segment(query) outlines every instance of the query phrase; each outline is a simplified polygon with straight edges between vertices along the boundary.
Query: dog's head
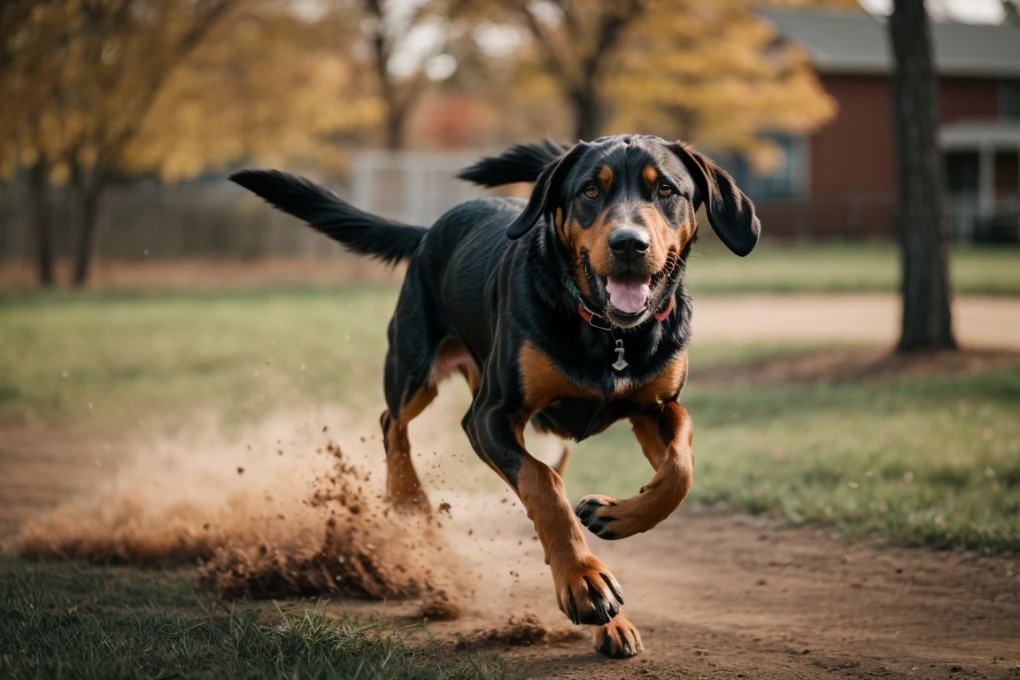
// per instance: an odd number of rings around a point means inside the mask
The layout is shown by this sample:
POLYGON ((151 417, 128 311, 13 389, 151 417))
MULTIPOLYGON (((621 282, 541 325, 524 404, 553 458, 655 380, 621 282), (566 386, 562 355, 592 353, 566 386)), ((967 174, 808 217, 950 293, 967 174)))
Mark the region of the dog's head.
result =
POLYGON ((740 257, 749 253, 757 243, 761 227, 750 200, 738 189, 731 177, 709 160, 681 143, 670 143, 655 136, 613 136, 573 146, 540 174, 526 208, 506 230, 510 238, 517 239, 541 222, 554 231, 568 256, 571 278, 596 312, 620 327, 634 327, 666 308, 678 285, 687 254, 697 232, 695 212, 704 203, 710 224, 725 244, 740 257))

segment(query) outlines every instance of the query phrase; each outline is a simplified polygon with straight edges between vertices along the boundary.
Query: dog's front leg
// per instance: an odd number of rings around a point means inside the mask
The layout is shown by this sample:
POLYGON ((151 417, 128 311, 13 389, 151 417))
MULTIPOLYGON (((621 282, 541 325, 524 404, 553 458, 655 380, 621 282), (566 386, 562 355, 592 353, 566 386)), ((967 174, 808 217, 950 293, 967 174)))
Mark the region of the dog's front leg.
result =
POLYGON ((529 454, 523 446, 523 428, 527 418, 506 408, 479 406, 476 402, 463 423, 476 453, 500 474, 516 492, 534 525, 545 552, 545 561, 551 568, 559 607, 574 623, 600 625, 609 623, 618 613, 623 600, 621 588, 611 573, 588 549, 580 526, 568 501, 562 480, 554 470, 529 454))
POLYGON ((623 501, 608 496, 592 495, 582 498, 574 510, 581 521, 592 533, 605 539, 619 539, 650 530, 665 519, 681 505, 689 490, 693 479, 694 455, 692 447, 693 425, 686 408, 675 402, 668 402, 631 418, 634 432, 646 456, 656 472, 650 483, 642 487, 639 494, 623 501))

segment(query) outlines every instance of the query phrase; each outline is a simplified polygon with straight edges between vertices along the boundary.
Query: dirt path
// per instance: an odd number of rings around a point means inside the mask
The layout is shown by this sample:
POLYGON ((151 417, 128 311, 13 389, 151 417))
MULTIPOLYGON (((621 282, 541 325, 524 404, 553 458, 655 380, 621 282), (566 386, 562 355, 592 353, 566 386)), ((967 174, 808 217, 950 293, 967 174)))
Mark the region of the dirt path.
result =
MULTIPOLYGON (((594 549, 622 582, 627 601, 624 611, 641 630, 647 651, 632 660, 611 661, 594 654, 589 638, 525 647, 488 646, 525 665, 527 677, 585 678, 591 680, 628 678, 1020 678, 1020 561, 893 547, 880 542, 842 539, 828 529, 784 527, 769 520, 711 513, 691 507, 651 533, 614 543, 591 539, 594 549)), ((486 507, 454 506, 454 512, 471 518, 453 523, 457 547, 480 576, 475 602, 460 621, 431 623, 436 635, 455 638, 480 629, 496 628, 530 610, 557 634, 572 627, 555 608, 550 580, 538 545, 520 507, 493 502, 486 507)), ((412 615, 414 607, 408 602, 384 608, 390 615, 412 615)), ((378 605, 343 602, 341 606, 378 611, 378 605)))
MULTIPOLYGON (((759 340, 825 341, 832 340, 854 343, 893 345, 897 339, 900 310, 899 297, 876 293, 872 295, 773 295, 720 297, 700 296, 695 299, 694 314, 695 341, 714 340, 740 341, 759 340)), ((962 346, 974 348, 1020 349, 1020 299, 1011 298, 960 297, 955 300, 953 307, 955 332, 962 346)))
MULTIPOLYGON (((457 579, 466 594, 460 620, 429 623, 434 634, 451 641, 506 625, 509 618, 536 614, 545 628, 567 640, 522 648, 486 643, 476 648, 498 652, 524 667, 527 677, 583 678, 591 680, 630 678, 993 678, 1020 680, 1020 559, 984 558, 969 554, 894 547, 877 540, 849 540, 826 528, 792 528, 771 520, 713 513, 689 505, 652 532, 614 543, 589 537, 589 544, 623 584, 626 600, 624 611, 642 633, 646 652, 628 661, 607 660, 593 652, 587 629, 574 628, 556 608, 550 577, 533 530, 522 509, 508 492, 482 497, 435 486, 428 480, 434 502, 450 501, 452 518, 443 517, 444 530, 467 575, 457 579)), ((50 450, 46 441, 32 439, 34 455, 6 459, 5 471, 18 479, 0 505, 7 529, 66 500, 73 490, 91 487, 111 469, 98 451, 114 458, 118 452, 105 446, 50 450)), ((419 602, 334 601, 336 609, 381 613, 416 623, 419 602)), ((475 463, 450 459, 437 476, 458 480, 471 473, 475 463)), ((364 441, 364 457, 378 461, 377 441, 364 441)), ((212 446, 232 472, 235 459, 212 446)), ((252 440, 277 439, 272 430, 252 440)), ((192 455, 208 455, 186 445, 192 455)))

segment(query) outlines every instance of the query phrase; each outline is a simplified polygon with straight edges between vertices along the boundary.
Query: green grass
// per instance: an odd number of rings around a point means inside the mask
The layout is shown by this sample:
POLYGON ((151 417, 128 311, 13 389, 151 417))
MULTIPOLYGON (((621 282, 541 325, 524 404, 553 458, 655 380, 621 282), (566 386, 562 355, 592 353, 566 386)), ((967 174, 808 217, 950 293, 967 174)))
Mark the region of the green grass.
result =
MULTIPOLYGON (((395 286, 353 286, 340 288, 160 294, 32 294, 0 298, 0 425, 21 422, 29 418, 53 421, 76 419, 116 426, 150 418, 155 413, 167 420, 210 408, 223 414, 228 423, 244 423, 294 405, 340 403, 357 415, 378 411, 382 402, 382 364, 386 349, 386 328, 399 292, 395 286)), ((782 345, 728 346, 719 344, 697 349, 699 366, 784 354, 812 345, 782 345)))
MULTIPOLYGON (((835 386, 813 385, 727 389, 690 385, 683 400, 695 422, 696 469, 691 498, 753 512, 774 513, 796 523, 814 521, 830 523, 849 533, 878 533, 909 544, 970 548, 990 552, 1020 552, 1020 367, 1014 369, 962 378, 835 386)), ((574 467, 568 471, 568 489, 629 497, 651 478, 651 469, 638 463, 640 454, 628 428, 618 425, 602 436, 580 444, 574 467)))
MULTIPOLYGON (((814 293, 895 292, 899 287, 899 267, 897 249, 891 244, 836 244, 814 245, 764 244, 745 258, 738 258, 713 242, 715 238, 706 237, 704 247, 696 247, 689 260, 689 284, 693 294, 766 293, 814 293)), ((988 248, 954 247, 951 252, 951 281, 956 294, 992 295, 1001 296, 1020 295, 1020 248, 988 248)))
POLYGON ((75 563, 40 564, 0 557, 0 677, 12 679, 87 680, 94 678, 307 678, 424 680, 515 677, 502 659, 489 655, 473 655, 453 650, 411 629, 396 633, 380 621, 359 621, 349 617, 332 617, 308 603, 290 603, 285 610, 246 602, 227 606, 192 588, 190 572, 145 572, 75 563))
POLYGON ((85 419, 108 424, 130 423, 159 412, 165 415, 211 407, 223 412, 228 421, 249 420, 296 402, 318 403, 341 400, 352 410, 379 403, 380 368, 386 341, 386 325, 397 298, 395 288, 366 286, 321 290, 143 295, 110 294, 9 296, 0 302, 0 424, 20 421, 28 417, 85 419))
MULTIPOLYGON (((684 398, 696 424, 697 469, 692 498, 758 512, 776 512, 795 522, 824 520, 851 532, 876 532, 912 543, 1012 552, 1020 547, 1020 368, 961 378, 831 386, 722 387, 698 384, 698 369, 717 364, 801 352, 812 345, 699 345, 696 338, 691 353, 693 376, 684 398)), ((230 422, 244 424, 276 410, 308 404, 340 405, 357 413, 376 413, 381 406, 381 370, 386 324, 397 295, 393 287, 352 287, 320 290, 288 290, 217 294, 38 296, 5 299, 0 315, 0 426, 39 417, 55 424, 74 421, 129 425, 154 414, 184 423, 197 411, 225 412, 230 422)), ((600 492, 628 497, 652 475, 625 426, 585 443, 568 472, 568 487, 575 496, 600 492)), ((460 431, 451 430, 451 451, 466 451, 460 431)))

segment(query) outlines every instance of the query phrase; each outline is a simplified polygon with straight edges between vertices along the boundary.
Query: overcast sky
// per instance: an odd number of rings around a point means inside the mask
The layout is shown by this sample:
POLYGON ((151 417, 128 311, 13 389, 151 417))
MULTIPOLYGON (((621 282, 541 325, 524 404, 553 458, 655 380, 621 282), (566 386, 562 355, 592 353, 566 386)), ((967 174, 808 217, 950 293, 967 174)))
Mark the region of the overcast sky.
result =
MULTIPOLYGON (((954 20, 964 22, 999 23, 1003 20, 1003 10, 1000 0, 926 0, 930 13, 936 18, 954 20)), ((892 0, 859 0, 860 4, 870 12, 887 13, 891 10, 892 0)))

